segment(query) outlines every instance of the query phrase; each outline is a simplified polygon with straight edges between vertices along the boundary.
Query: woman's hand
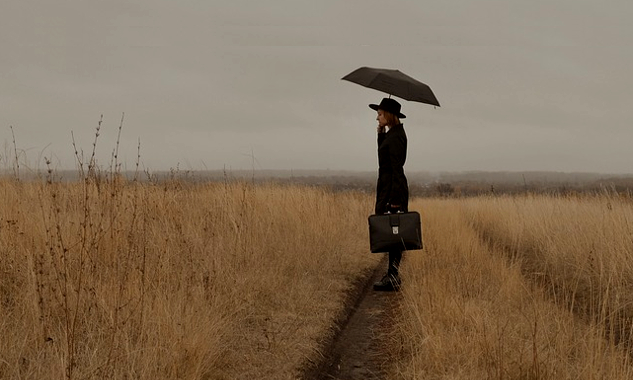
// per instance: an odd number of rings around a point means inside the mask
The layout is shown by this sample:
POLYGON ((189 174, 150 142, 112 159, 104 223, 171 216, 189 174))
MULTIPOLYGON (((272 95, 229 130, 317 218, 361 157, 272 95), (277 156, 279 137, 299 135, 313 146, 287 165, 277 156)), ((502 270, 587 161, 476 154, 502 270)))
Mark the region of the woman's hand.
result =
POLYGON ((400 205, 396 205, 390 204, 388 208, 388 211, 393 214, 397 213, 402 210, 400 205))

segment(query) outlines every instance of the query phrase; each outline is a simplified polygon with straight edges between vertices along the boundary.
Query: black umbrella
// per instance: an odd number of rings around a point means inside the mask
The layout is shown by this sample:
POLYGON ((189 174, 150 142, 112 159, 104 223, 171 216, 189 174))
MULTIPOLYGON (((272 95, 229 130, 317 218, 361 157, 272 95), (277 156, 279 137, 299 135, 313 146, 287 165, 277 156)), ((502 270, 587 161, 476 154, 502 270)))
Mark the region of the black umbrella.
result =
POLYGON ((361 85, 367 87, 382 91, 395 96, 411 101, 415 101, 433 105, 441 106, 429 86, 397 70, 362 67, 341 78, 361 85))

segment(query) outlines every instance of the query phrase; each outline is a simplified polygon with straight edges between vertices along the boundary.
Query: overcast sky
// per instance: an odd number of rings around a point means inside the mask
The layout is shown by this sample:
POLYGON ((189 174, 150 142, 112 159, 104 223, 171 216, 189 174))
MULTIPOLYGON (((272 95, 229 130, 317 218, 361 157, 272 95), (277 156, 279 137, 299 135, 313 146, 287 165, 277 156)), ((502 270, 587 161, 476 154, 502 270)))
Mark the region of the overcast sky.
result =
POLYGON ((10 163, 13 147, 11 125, 24 167, 43 168, 43 157, 50 157, 57 168, 75 168, 72 138, 88 156, 100 114, 104 118, 96 152, 101 165, 108 166, 121 118, 125 114, 120 142, 120 160, 133 170, 140 140, 141 167, 149 170, 180 169, 252 169, 291 169, 376 170, 375 112, 367 107, 387 95, 340 79, 360 66, 398 69, 431 86, 442 108, 401 100, 409 142, 407 171, 532 170, 633 173, 633 2, 629 0, 445 0, 441 1, 311 0, 224 1, 108 0, 3 0, 0 4, 0 138, 4 143, 0 165, 10 163))

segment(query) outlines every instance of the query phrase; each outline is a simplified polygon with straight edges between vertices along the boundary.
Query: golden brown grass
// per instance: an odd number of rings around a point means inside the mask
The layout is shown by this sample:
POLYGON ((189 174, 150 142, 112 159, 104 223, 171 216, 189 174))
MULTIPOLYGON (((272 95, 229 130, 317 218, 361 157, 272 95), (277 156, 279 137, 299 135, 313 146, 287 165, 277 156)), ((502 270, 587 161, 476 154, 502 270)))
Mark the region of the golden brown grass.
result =
POLYGON ((176 181, 164 184, 136 183, 92 177, 87 181, 71 184, 0 181, 0 379, 24 379, 235 379, 294 378, 303 362, 320 358, 319 343, 333 333, 332 323, 340 309, 345 291, 360 273, 376 265, 377 256, 367 254, 366 215, 371 206, 368 196, 330 193, 322 190, 297 186, 252 185, 240 183, 194 185, 176 181))
POLYGON ((393 363, 392 378, 412 379, 627 379, 633 376, 628 350, 633 309, 631 290, 633 275, 633 224, 633 205, 626 199, 606 195, 597 197, 571 198, 538 196, 415 201, 412 206, 422 212, 426 251, 408 253, 403 264, 404 286, 395 328, 391 336, 393 363))
MULTIPOLYGON (((87 181, 67 184, 0 180, 0 378, 5 379, 127 379, 293 379, 303 364, 321 358, 320 343, 334 334, 332 324, 341 308, 344 295, 359 274, 375 266, 380 256, 368 253, 366 216, 372 205, 370 196, 297 186, 253 185, 246 183, 194 184, 185 182, 139 183, 93 176, 87 181)), ((422 213, 425 250, 406 254, 402 270, 404 282, 389 339, 392 379, 625 379, 633 376, 630 358, 633 301, 630 290, 633 279, 633 205, 626 199, 606 195, 595 197, 514 197, 414 200, 411 207, 422 213)))

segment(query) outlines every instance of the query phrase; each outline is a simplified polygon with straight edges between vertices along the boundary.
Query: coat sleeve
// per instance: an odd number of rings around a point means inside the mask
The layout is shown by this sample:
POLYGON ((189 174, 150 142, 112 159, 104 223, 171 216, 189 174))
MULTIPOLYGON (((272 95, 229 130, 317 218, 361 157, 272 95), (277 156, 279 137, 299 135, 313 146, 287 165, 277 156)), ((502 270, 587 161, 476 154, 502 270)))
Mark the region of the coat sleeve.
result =
POLYGON ((389 149, 390 161, 392 173, 392 182, 389 203, 402 206, 406 203, 407 183, 403 167, 406 160, 406 138, 398 136, 399 137, 390 142, 389 149))
POLYGON ((379 148, 380 146, 385 139, 386 137, 386 133, 382 132, 379 132, 377 136, 377 144, 379 148))

